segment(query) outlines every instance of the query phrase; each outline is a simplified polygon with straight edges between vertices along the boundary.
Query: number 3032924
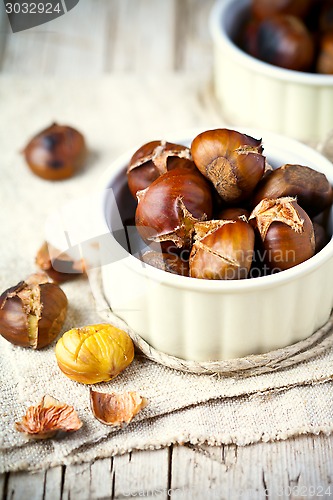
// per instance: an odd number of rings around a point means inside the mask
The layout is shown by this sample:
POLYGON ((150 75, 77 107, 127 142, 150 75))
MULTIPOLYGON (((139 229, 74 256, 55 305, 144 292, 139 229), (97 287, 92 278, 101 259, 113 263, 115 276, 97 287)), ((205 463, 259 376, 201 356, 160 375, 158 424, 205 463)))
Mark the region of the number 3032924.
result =
POLYGON ((46 14, 59 13, 59 14, 63 12, 62 6, 58 3, 54 5, 51 2, 45 3, 40 2, 38 3, 31 2, 31 3, 26 2, 22 3, 14 2, 13 3, 7 2, 5 6, 7 14, 46 14))

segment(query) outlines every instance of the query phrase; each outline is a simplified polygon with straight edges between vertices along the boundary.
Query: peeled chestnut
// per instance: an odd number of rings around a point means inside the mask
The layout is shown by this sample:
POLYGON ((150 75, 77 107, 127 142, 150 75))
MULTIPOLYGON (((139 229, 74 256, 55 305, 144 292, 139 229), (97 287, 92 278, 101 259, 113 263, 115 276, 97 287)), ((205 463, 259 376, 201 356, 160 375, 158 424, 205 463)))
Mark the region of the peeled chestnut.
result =
POLYGON ((297 71, 309 71, 314 60, 314 42, 308 30, 303 22, 299 18, 288 15, 277 15, 266 19, 259 23, 255 34, 256 40, 249 47, 251 51, 251 46, 255 48, 255 52, 249 52, 255 57, 270 64, 284 68, 297 71))
POLYGON ((55 283, 48 283, 46 275, 32 275, 32 277, 20 282, 15 286, 8 289, 0 296, 0 334, 7 340, 13 344, 23 347, 30 347, 34 349, 40 349, 50 344, 58 335, 63 325, 67 311, 67 298, 64 292, 55 283))
POLYGON ((273 16, 277 14, 287 14, 303 18, 308 12, 312 4, 312 0, 252 0, 252 11, 255 16, 259 19, 265 19, 273 16))
POLYGON ((61 180, 66 179, 74 175, 82 166, 86 155, 86 146, 84 136, 77 130, 69 126, 53 123, 51 126, 43 130, 30 140, 23 152, 28 165, 33 172, 40 177, 47 180, 61 180))
POLYGON ((109 381, 130 365, 134 357, 134 346, 132 340, 126 332, 117 328, 110 324, 96 324, 78 328, 74 328, 64 333, 57 343, 55 352, 58 365, 60 369, 67 377, 78 382, 86 384, 91 384, 109 381))
POLYGON ((263 199, 255 208, 250 216, 250 220, 254 220, 260 236, 262 245, 263 257, 269 266, 273 271, 282 271, 288 269, 297 265, 312 257, 315 252, 315 240, 313 226, 311 220, 305 211, 296 203, 296 199, 291 197, 284 197, 276 199, 263 199))
POLYGON ((152 266, 164 271, 184 276, 189 276, 189 264, 188 259, 176 254, 172 253, 152 251, 147 251, 141 256, 141 260, 145 263, 152 266))
POLYGON ((195 224, 195 237, 190 256, 190 276, 195 278, 216 280, 221 279, 225 280, 246 278, 251 267, 254 249, 254 244, 255 240, 254 231, 250 224, 241 220, 236 221, 228 220, 209 220, 211 221, 202 222, 195 224))
POLYGON ((161 244, 165 251, 170 247, 181 248, 190 248, 194 224, 199 220, 212 217, 212 199, 210 185, 197 169, 176 168, 160 176, 146 189, 137 193, 138 201, 135 218, 136 227, 140 235, 148 244, 155 242, 161 244))
POLYGON ((263 150, 261 141, 236 131, 227 129, 217 129, 203 132, 194 138, 191 147, 191 151, 193 159, 200 172, 211 181, 219 194, 225 202, 235 204, 241 201, 248 199, 257 184, 263 175, 265 168, 265 157, 261 154, 263 150))
POLYGON ((140 148, 135 152, 130 161, 127 170, 128 186, 133 196, 136 197, 137 192, 146 188, 161 175, 174 168, 182 166, 193 166, 189 149, 185 146, 171 143, 164 141, 151 141, 140 148))
POLYGON ((310 216, 315 216, 331 205, 333 200, 333 190, 327 178, 324 174, 317 171, 309 167, 295 164, 286 164, 276 169, 262 179, 259 183, 254 193, 253 202, 254 207, 264 198, 277 198, 289 196, 296 197, 299 204, 310 216))
POLYGON ((318 73, 327 74, 333 74, 333 27, 332 30, 325 33, 321 37, 319 43, 319 51, 316 65, 316 69, 318 73))

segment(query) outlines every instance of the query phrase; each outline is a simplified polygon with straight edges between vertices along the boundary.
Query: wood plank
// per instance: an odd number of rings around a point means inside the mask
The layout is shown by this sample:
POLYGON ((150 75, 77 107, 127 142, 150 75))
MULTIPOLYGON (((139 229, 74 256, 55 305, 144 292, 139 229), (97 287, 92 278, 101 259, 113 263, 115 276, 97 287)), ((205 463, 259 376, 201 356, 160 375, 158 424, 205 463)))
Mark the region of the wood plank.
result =
POLYGON ((42 500, 44 497, 45 471, 32 472, 28 473, 23 471, 12 473, 10 473, 7 486, 7 498, 11 500, 18 500, 27 499, 42 500))
POLYGON ((58 466, 59 467, 54 467, 46 471, 45 481, 44 494, 44 500, 61 500, 62 496, 63 478, 63 471, 64 467, 58 466))
POLYGON ((89 463, 84 463, 82 464, 76 464, 67 466, 65 470, 62 496, 62 500, 68 500, 77 498, 81 500, 90 500, 91 467, 89 463))
POLYGON ((112 61, 110 68, 114 71, 134 71, 143 73, 148 71, 154 74, 157 72, 174 70, 175 64, 174 51, 175 29, 175 4, 177 0, 118 0, 118 16, 115 33, 110 33, 108 44, 112 43, 112 50, 107 51, 113 54, 112 61))
POLYGON ((91 76, 102 73, 105 65, 105 44, 107 29, 107 14, 110 3, 106 0, 81 0, 73 10, 49 23, 18 33, 7 35, 5 50, 3 57, 1 71, 8 74, 35 75, 91 76))
POLYGON ((113 459, 111 458, 97 460, 91 464, 91 473, 90 496, 91 499, 106 498, 111 498, 113 489, 113 479, 114 475, 113 470, 113 459))
POLYGON ((4 473, 0 474, 0 498, 3 499, 6 497, 7 486, 8 480, 8 473, 4 473))
POLYGON ((209 74, 211 70, 213 62, 213 54, 212 41, 209 29, 209 18, 212 7, 215 0, 207 0, 203 2, 200 0, 181 0, 177 2, 176 23, 176 69, 186 71, 197 71, 201 73, 209 74))
POLYGON ((121 499, 131 497, 157 498, 166 499, 169 486, 169 479, 168 475, 169 465, 169 450, 166 448, 153 451, 134 451, 129 454, 114 457, 114 498, 121 499))

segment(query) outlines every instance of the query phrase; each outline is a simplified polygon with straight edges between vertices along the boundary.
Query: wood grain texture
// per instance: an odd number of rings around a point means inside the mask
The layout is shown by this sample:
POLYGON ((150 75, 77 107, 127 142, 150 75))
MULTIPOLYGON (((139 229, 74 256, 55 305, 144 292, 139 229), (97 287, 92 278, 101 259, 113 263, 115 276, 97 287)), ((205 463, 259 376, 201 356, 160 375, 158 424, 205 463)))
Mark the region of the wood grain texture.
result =
POLYGON ((21 472, 9 474, 8 483, 5 489, 6 475, 0 476, 0 487, 3 491, 3 500, 28 498, 49 500, 64 499, 92 500, 103 499, 122 499, 132 497, 157 498, 175 498, 199 500, 242 498, 247 500, 289 498, 294 500, 302 498, 333 498, 333 437, 317 436, 303 436, 298 438, 272 443, 261 443, 243 447, 232 445, 215 447, 202 445, 196 446, 189 444, 151 451, 137 451, 124 455, 98 460, 94 462, 55 468, 33 474, 21 472))
POLYGON ((47 24, 18 33, 11 34, 9 23, 5 21, 0 40, 0 68, 4 74, 75 76, 95 76, 108 72, 129 72, 158 74, 173 71, 210 71, 212 62, 212 45, 208 24, 210 11, 214 0, 138 0, 80 0, 79 4, 70 12, 47 24))

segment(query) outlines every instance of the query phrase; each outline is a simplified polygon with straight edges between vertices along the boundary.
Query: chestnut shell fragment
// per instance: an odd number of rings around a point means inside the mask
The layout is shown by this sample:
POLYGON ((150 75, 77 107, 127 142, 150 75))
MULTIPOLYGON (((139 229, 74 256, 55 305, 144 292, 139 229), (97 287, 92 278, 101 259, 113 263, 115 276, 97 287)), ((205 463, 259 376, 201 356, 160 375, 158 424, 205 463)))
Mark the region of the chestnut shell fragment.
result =
POLYGON ((73 407, 61 402, 50 396, 46 395, 42 399, 38 405, 31 406, 27 409, 26 413, 22 418, 21 422, 16 422, 15 427, 17 431, 24 433, 29 437, 35 439, 46 439, 54 437, 59 431, 66 432, 76 431, 82 427, 82 423, 73 407))
POLYGON ((131 391, 120 394, 114 393, 103 393, 91 390, 90 395, 91 408, 95 418, 105 425, 114 426, 120 426, 123 424, 128 424, 140 410, 144 408, 147 404, 147 400, 139 395, 137 392, 131 391))

